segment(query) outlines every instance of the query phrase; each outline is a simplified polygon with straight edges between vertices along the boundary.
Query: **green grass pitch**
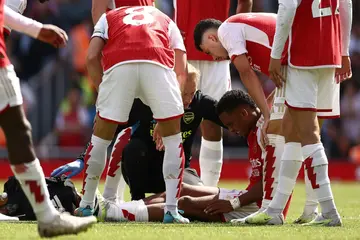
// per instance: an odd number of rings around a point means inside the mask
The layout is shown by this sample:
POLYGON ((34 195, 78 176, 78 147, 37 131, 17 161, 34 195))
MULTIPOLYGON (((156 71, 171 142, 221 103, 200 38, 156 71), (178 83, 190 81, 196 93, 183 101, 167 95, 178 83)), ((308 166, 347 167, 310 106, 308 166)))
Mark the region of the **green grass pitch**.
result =
MULTIPOLYGON (((298 226, 290 223, 301 214, 305 197, 305 189, 303 184, 299 183, 296 187, 286 224, 282 226, 232 226, 229 224, 212 224, 195 222, 188 225, 166 225, 159 223, 98 223, 91 229, 85 233, 74 236, 59 237, 58 239, 84 239, 88 240, 93 239, 97 240, 126 239, 154 239, 158 240, 169 239, 173 240, 182 239, 204 239, 208 240, 217 239, 303 239, 314 239, 318 240, 323 239, 360 239, 360 183, 339 183, 333 182, 333 191, 337 206, 343 218, 343 227, 330 228, 322 227, 310 227, 298 226)), ((0 223, 0 239, 38 239, 37 231, 35 222, 5 223, 0 223)), ((247 182, 222 182, 221 187, 242 189, 247 182)))

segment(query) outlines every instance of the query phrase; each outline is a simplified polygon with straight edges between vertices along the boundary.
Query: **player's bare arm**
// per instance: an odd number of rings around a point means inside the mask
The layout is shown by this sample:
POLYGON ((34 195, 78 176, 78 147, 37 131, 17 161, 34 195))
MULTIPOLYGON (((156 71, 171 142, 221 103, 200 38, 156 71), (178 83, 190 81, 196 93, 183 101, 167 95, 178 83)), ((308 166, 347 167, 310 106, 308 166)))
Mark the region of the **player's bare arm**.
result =
POLYGON ((251 12, 252 10, 253 1, 251 0, 238 0, 237 8, 236 10, 236 14, 243 13, 251 12))
POLYGON ((241 79, 249 94, 254 100, 257 105, 260 109, 264 117, 264 123, 262 131, 263 139, 264 143, 268 144, 267 143, 266 130, 267 132, 268 123, 270 119, 270 111, 266 99, 261 83, 254 71, 251 67, 248 59, 245 54, 241 54, 235 58, 233 62, 240 75, 241 79))
POLYGON ((105 43, 103 39, 99 37, 93 37, 90 42, 88 50, 86 65, 87 63, 87 69, 91 79, 92 79, 93 83, 97 90, 98 90, 100 84, 102 80, 103 73, 103 69, 101 63, 101 57, 102 57, 101 53, 105 43))
POLYGON ((181 83, 187 79, 187 59, 186 52, 185 52, 182 50, 178 49, 174 49, 175 55, 175 63, 174 70, 178 79, 179 83, 181 83))
POLYGON ((349 55, 349 50, 350 40, 352 21, 352 0, 342 0, 339 4, 340 19, 341 25, 341 33, 342 47, 341 51, 342 57, 342 67, 337 69, 336 72, 336 79, 338 83, 339 83, 352 77, 351 63, 349 55))
POLYGON ((271 57, 269 67, 269 71, 270 77, 277 87, 282 87, 285 80, 280 71, 281 67, 281 58, 284 47, 289 35, 292 24, 295 16, 296 10, 299 4, 297 0, 293 1, 281 0, 279 2, 279 7, 276 24, 276 30, 275 35, 271 53, 271 57))
POLYGON ((260 181, 257 183, 252 187, 245 193, 241 195, 237 198, 229 200, 221 199, 219 199, 210 204, 206 207, 204 211, 208 214, 212 215, 216 214, 227 213, 235 210, 242 207, 258 201, 262 199, 263 193, 262 181, 260 181))
POLYGON ((106 12, 108 4, 108 0, 92 0, 92 11, 91 9, 92 15, 92 19, 94 24, 96 24, 100 18, 102 14, 106 12))
POLYGON ((6 6, 4 6, 4 23, 12 29, 26 34, 41 41, 48 43, 55 47, 62 47, 66 45, 68 38, 66 33, 61 29, 53 25, 47 24, 44 25, 32 19, 25 17, 6 6))

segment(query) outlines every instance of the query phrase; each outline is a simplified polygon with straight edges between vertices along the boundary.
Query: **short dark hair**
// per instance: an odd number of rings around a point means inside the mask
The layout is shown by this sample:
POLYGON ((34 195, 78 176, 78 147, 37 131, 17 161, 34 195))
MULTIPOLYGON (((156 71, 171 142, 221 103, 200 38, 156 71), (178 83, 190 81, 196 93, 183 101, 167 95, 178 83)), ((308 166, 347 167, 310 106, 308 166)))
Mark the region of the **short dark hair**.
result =
POLYGON ((247 105, 254 109, 257 108, 257 107, 254 101, 250 96, 250 95, 245 92, 241 90, 237 89, 238 90, 231 90, 226 92, 221 98, 217 104, 216 107, 217 114, 221 115, 220 114, 225 112, 229 113, 231 112, 240 105, 247 105))
POLYGON ((195 46, 197 50, 202 51, 202 50, 200 47, 202 40, 203 34, 209 29, 213 28, 218 29, 222 23, 222 22, 216 19, 214 19, 210 18, 210 19, 201 20, 196 26, 194 30, 194 38, 195 46))

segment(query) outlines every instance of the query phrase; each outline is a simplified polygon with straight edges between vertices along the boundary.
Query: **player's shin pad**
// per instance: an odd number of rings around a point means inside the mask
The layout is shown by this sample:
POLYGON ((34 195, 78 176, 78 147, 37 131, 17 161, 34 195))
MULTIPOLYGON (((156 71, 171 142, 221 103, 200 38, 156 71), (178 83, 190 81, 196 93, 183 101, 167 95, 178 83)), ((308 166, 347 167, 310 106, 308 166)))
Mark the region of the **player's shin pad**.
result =
POLYGON ((212 186, 216 187, 220 178, 221 171, 223 162, 223 145, 222 141, 209 141, 202 138, 200 153, 199 159, 200 161, 200 168, 201 172, 200 176, 205 186, 212 186))
POLYGON ((132 202, 121 203, 123 204, 113 203, 109 203, 107 208, 106 221, 112 221, 119 222, 126 221, 147 222, 149 221, 148 210, 146 205, 144 205, 143 201, 130 201, 132 202))

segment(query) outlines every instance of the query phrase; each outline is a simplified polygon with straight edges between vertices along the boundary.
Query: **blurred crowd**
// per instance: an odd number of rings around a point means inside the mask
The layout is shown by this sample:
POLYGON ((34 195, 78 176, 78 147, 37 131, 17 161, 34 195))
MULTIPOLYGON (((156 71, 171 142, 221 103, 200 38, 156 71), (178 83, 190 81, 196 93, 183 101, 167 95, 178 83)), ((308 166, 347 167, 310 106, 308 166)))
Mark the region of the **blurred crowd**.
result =
MULTIPOLYGON (((10 58, 22 83, 22 87, 25 108, 33 127, 34 140, 37 145, 46 149, 50 146, 58 146, 67 148, 84 146, 91 135, 92 124, 96 111, 94 105, 96 98, 96 94, 86 73, 85 64, 86 51, 92 32, 93 27, 91 19, 91 0, 52 0, 44 4, 35 1, 28 1, 28 7, 24 14, 43 23, 51 23, 57 25, 66 30, 69 36, 69 45, 64 49, 59 50, 20 34, 12 33, 7 45, 10 58)), ((341 84, 341 119, 325 120, 322 132, 322 140, 331 159, 353 160, 360 159, 360 42, 360 1, 354 0, 354 16, 350 50, 352 59, 353 71, 353 79, 341 84)), ((259 0, 254 0, 253 12, 277 12, 277 1, 259 0)), ((224 131, 224 147, 246 147, 246 140, 226 131, 224 131)), ((173 13, 172 0, 157 0, 156 6, 171 17, 173 13)), ((236 70, 232 68, 232 88, 243 88, 236 70)), ((262 77, 264 88, 267 95, 275 87, 269 79, 262 77)), ((229 15, 235 14, 237 0, 233 0, 229 15)), ((5 141, 2 132, 0 132, 0 145, 5 146, 5 141)))

